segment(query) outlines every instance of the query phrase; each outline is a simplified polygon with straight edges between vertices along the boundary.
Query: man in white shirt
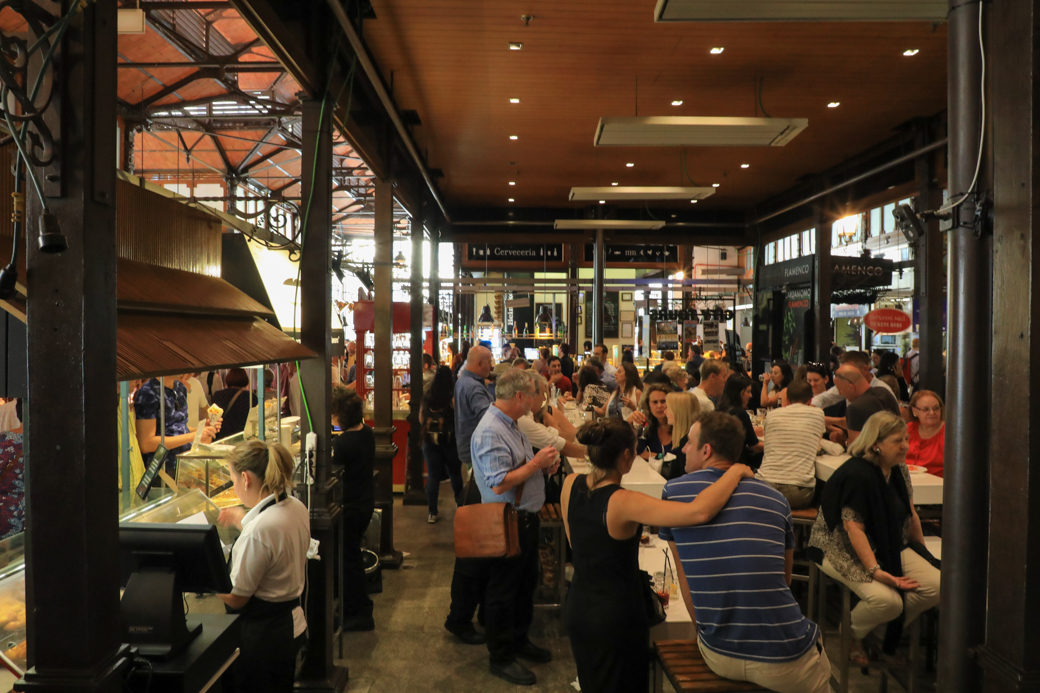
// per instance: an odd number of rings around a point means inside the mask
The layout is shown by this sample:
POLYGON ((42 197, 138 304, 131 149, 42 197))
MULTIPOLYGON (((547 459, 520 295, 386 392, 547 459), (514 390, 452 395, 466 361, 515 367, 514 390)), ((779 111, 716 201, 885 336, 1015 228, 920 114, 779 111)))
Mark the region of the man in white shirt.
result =
MULTIPOLYGON (((871 359, 865 352, 857 351, 850 351, 840 357, 841 365, 850 364, 858 368, 870 386, 883 388, 895 397, 888 385, 871 373, 871 359)), ((836 386, 832 386, 830 389, 812 399, 812 406, 823 409, 839 403, 845 398, 840 394, 836 386)))
POLYGON ((586 456, 586 447, 562 436, 559 430, 539 422, 535 417, 536 410, 542 421, 548 405, 548 383, 541 375, 535 375, 538 382, 538 393, 536 401, 536 408, 540 404, 540 408, 534 409, 517 420, 517 425, 520 430, 527 438, 533 448, 539 450, 545 447, 553 447, 562 455, 581 459, 586 456))
POLYGON ((693 394, 698 398, 701 413, 715 411, 715 405, 712 398, 717 398, 722 394, 728 374, 728 367, 725 362, 715 359, 706 359, 700 365, 700 375, 701 379, 699 385, 692 390, 693 394))
POLYGON ((821 445, 822 436, 826 430, 823 410, 808 405, 812 397, 812 387, 804 380, 794 380, 787 389, 788 406, 769 411, 764 424, 764 457, 756 476, 770 484, 787 499, 792 509, 806 508, 811 504, 815 488, 815 467, 816 455, 821 445))
POLYGON ((603 343, 594 345, 593 352, 593 356, 601 362, 602 366, 602 370, 601 379, 608 390, 612 391, 617 388, 615 376, 618 369, 609 363, 607 355, 607 348, 603 343))

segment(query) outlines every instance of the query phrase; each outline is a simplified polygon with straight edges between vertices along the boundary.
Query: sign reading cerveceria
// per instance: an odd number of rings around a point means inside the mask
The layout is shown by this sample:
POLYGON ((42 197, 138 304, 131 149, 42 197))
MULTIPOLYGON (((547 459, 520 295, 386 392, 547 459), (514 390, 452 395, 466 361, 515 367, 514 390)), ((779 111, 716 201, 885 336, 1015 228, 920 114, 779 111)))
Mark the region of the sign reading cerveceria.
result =
POLYGON ((527 261, 563 261, 563 244, 468 244, 467 259, 471 261, 508 261, 512 260, 527 261))

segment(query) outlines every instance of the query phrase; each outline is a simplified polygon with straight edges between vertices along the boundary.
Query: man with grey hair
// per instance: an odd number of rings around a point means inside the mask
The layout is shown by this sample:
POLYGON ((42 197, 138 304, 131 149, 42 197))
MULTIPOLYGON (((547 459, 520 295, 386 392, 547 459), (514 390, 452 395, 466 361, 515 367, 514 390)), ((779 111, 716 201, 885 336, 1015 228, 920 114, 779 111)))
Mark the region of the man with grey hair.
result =
POLYGON ((536 675, 517 661, 518 657, 541 663, 551 662, 551 651, 532 644, 527 635, 533 616, 533 599, 538 577, 538 513, 545 501, 545 474, 553 474, 559 466, 559 452, 550 445, 533 454, 530 442, 517 426, 517 420, 529 413, 535 405, 538 392, 536 377, 531 371, 511 369, 499 377, 496 387, 496 401, 485 413, 472 435, 471 450, 474 478, 480 491, 482 503, 511 503, 516 507, 520 552, 518 557, 487 560, 488 579, 485 597, 486 640, 490 656, 490 673, 518 685, 536 684, 536 675))
POLYGON ((898 403, 888 388, 871 387, 862 372, 860 367, 851 363, 846 363, 838 368, 834 375, 834 382, 840 393, 849 403, 846 410, 846 418, 849 443, 853 442, 858 436, 867 420, 875 413, 882 411, 888 411, 898 416, 900 415, 898 403))
POLYGON ((563 455, 570 457, 583 458, 587 455, 585 446, 575 442, 574 436, 570 434, 570 439, 564 435, 559 424, 547 412, 547 404, 548 384, 545 378, 535 373, 534 376, 538 392, 532 411, 517 419, 518 428, 526 437, 534 450, 540 450, 546 447, 553 447, 563 455))

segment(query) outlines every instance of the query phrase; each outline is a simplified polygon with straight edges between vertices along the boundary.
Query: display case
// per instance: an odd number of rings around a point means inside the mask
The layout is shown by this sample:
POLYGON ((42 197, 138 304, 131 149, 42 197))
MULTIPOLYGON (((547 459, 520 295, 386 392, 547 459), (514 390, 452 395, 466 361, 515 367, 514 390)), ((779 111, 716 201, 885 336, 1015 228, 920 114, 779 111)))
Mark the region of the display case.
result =
POLYGON ((177 456, 177 475, 175 480, 180 491, 188 491, 197 490, 220 508, 232 507, 241 504, 232 487, 232 480, 230 470, 225 459, 235 445, 220 443, 221 444, 200 445, 198 450, 177 456))

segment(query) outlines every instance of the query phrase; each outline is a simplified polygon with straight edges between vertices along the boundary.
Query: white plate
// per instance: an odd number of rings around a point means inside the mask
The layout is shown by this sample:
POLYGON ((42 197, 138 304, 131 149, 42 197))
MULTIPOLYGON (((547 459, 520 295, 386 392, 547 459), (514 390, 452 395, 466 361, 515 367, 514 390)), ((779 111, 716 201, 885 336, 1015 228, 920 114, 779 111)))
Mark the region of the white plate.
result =
POLYGON ((927 473, 927 468, 922 466, 912 465, 907 465, 909 470, 910 474, 915 475, 921 475, 927 473))

